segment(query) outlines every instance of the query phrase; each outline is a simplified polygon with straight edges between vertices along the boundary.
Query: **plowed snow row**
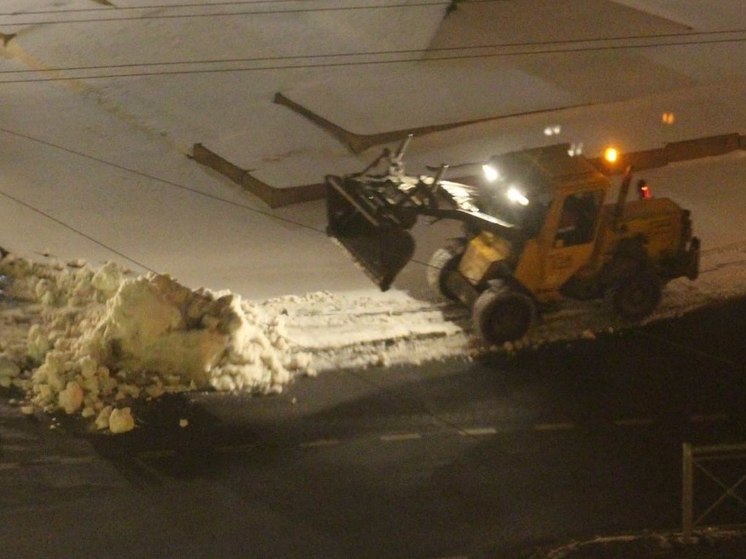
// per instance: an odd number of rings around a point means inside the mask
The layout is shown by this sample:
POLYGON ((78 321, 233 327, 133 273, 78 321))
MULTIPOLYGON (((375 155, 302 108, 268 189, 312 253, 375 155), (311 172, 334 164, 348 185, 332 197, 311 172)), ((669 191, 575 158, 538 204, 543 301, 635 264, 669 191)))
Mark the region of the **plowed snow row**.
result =
MULTIPOLYGON (((244 391, 260 394, 279 392, 296 377, 330 369, 408 364, 453 357, 468 358, 487 350, 470 334, 468 312, 456 306, 416 300, 400 292, 362 296, 320 292, 249 303, 233 293, 216 293, 206 289, 192 290, 164 275, 133 276, 112 263, 95 270, 80 262, 65 265, 34 263, 9 255, 0 260, 5 295, 0 296, 0 387, 16 386, 25 392, 24 411, 62 411, 91 418, 97 428, 123 433, 136 425, 129 404, 137 398, 157 398, 165 393, 192 390, 244 391)), ((746 295, 746 245, 736 245, 703 255, 701 277, 695 282, 676 280, 667 286, 662 304, 650 321, 674 317, 712 303, 746 295)), ((594 338, 599 332, 612 332, 627 325, 614 318, 601 302, 568 302, 546 313, 525 339, 493 350, 516 351, 552 342, 594 338)))

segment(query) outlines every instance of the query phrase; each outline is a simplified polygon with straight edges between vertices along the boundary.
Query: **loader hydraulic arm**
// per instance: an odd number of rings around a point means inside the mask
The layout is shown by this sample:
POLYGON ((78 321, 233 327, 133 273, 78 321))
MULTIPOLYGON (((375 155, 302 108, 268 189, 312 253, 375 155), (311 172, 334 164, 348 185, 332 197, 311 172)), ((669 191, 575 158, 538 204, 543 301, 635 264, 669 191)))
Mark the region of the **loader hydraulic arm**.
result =
POLYGON ((368 166, 364 172, 342 176, 330 175, 326 177, 328 226, 326 232, 343 247, 382 290, 386 290, 397 275, 413 256, 415 243, 409 231, 421 215, 441 219, 453 219, 463 222, 474 229, 494 232, 509 240, 520 234, 519 228, 480 211, 473 201, 464 201, 457 193, 469 192, 470 187, 451 182, 446 188, 443 178, 449 166, 442 164, 434 177, 414 177, 405 175, 401 159, 407 140, 392 157, 389 151, 384 154, 388 160, 387 174, 371 174, 372 167, 368 166))

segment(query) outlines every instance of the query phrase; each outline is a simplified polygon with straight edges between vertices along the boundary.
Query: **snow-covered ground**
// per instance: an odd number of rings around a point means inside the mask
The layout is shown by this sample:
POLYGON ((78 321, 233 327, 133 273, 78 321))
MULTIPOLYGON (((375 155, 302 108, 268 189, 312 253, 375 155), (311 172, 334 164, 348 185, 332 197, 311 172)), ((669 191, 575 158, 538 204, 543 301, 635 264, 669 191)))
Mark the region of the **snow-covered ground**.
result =
MULTIPOLYGON (((423 263, 449 232, 445 224, 418 227, 418 253, 390 293, 381 295, 326 236, 324 205, 316 201, 275 211, 187 157, 193 143, 201 142, 276 188, 319 182, 325 174, 360 170, 376 153, 352 154, 326 131, 272 100, 278 91, 360 134, 481 118, 493 119, 417 138, 410 151, 410 169, 416 172, 425 164, 476 162, 502 151, 557 142, 583 143, 589 155, 611 141, 627 151, 651 148, 679 139, 746 131, 746 53, 740 0, 718 0, 718 10, 701 0, 571 0, 464 3, 444 21, 444 4, 410 1, 316 0, 248 3, 160 1, 155 8, 133 0, 5 0, 0 8, 0 158, 0 245, 14 254, 1 262, 12 296, 1 301, 0 382, 21 384, 35 406, 84 414, 117 432, 134 424, 124 410, 132 398, 185 389, 249 390, 261 393, 280 389, 294 378, 336 367, 412 362, 478 353, 463 311, 443 305, 426 294, 423 263), (675 125, 661 123, 662 112, 676 113, 675 125), (545 136, 548 125, 561 134, 545 136)), ((742 153, 675 165, 645 173, 657 196, 670 196, 693 211, 696 233, 703 239, 703 275, 695 282, 673 282, 654 320, 745 293, 746 159, 742 153)), ((591 337, 621 327, 602 310, 569 304, 545 316, 524 345, 591 337)))
MULTIPOLYGON (((262 394, 280 391, 298 376, 312 376, 325 369, 412 364, 443 358, 468 358, 489 350, 471 334, 467 312, 457 306, 414 298, 400 291, 375 295, 321 292, 272 298, 259 302, 244 301, 236 293, 190 290, 166 275, 136 276, 111 262, 96 270, 79 261, 70 263, 33 263, 9 254, 0 262, 5 294, 0 300, 0 322, 4 335, 0 348, 0 386, 15 386, 24 391, 23 410, 31 414, 38 408, 93 418, 96 427, 122 433, 136 426, 128 405, 135 398, 156 398, 168 392, 193 390, 246 391, 262 394)), ((668 285, 662 304, 649 321, 675 317, 706 305, 726 302, 729 298, 746 296, 746 241, 704 252, 701 275, 696 282, 680 279, 668 285)), ((546 313, 522 341, 491 350, 513 352, 557 342, 591 338, 627 328, 599 302, 567 302, 546 313)))

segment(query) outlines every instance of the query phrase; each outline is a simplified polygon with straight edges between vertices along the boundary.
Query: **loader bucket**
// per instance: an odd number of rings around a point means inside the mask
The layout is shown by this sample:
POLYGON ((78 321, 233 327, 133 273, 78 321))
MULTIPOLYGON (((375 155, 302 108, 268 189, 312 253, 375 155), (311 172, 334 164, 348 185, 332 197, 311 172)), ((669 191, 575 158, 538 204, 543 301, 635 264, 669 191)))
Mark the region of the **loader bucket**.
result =
POLYGON ((368 200, 343 179, 331 175, 327 180, 327 213, 328 219, 327 234, 337 241, 382 291, 386 291, 400 271, 412 258, 415 245, 414 240, 406 229, 382 213, 376 211, 375 205, 368 200))

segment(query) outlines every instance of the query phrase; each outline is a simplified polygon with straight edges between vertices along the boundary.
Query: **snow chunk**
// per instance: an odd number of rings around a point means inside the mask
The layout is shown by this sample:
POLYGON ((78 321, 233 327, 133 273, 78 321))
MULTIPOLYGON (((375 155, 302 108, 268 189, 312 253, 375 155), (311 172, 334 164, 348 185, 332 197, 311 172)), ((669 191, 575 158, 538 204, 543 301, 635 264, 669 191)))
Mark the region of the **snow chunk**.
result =
POLYGON ((93 342, 97 347, 100 361, 112 368, 122 368, 137 371, 154 371, 182 376, 186 381, 193 380, 199 385, 206 384, 208 371, 215 365, 228 343, 228 327, 225 323, 233 320, 225 310, 230 302, 219 299, 215 301, 205 294, 193 293, 167 276, 153 275, 123 282, 116 294, 110 301, 106 313, 96 328, 93 342), (194 307, 201 307, 202 312, 190 315, 194 307))
POLYGON ((60 392, 58 397, 59 407, 63 409, 68 414, 72 414, 79 410, 83 402, 84 396, 83 390, 77 382, 68 382, 64 390, 60 392))
POLYGON ((583 331, 581 335, 582 339, 591 340, 592 340, 596 339, 596 335, 591 329, 587 329, 583 331))
POLYGON ((109 421, 112 411, 112 406, 105 406, 99 413, 94 423, 96 429, 100 430, 104 430, 109 428, 109 421))
POLYGON ((108 262, 95 273, 91 279, 91 285, 103 294, 107 299, 113 296, 117 291, 122 282, 125 271, 123 267, 113 262, 108 262))
POLYGON ((108 428, 114 434, 124 433, 134 429, 135 423, 129 407, 118 409, 113 409, 109 416, 108 428))

